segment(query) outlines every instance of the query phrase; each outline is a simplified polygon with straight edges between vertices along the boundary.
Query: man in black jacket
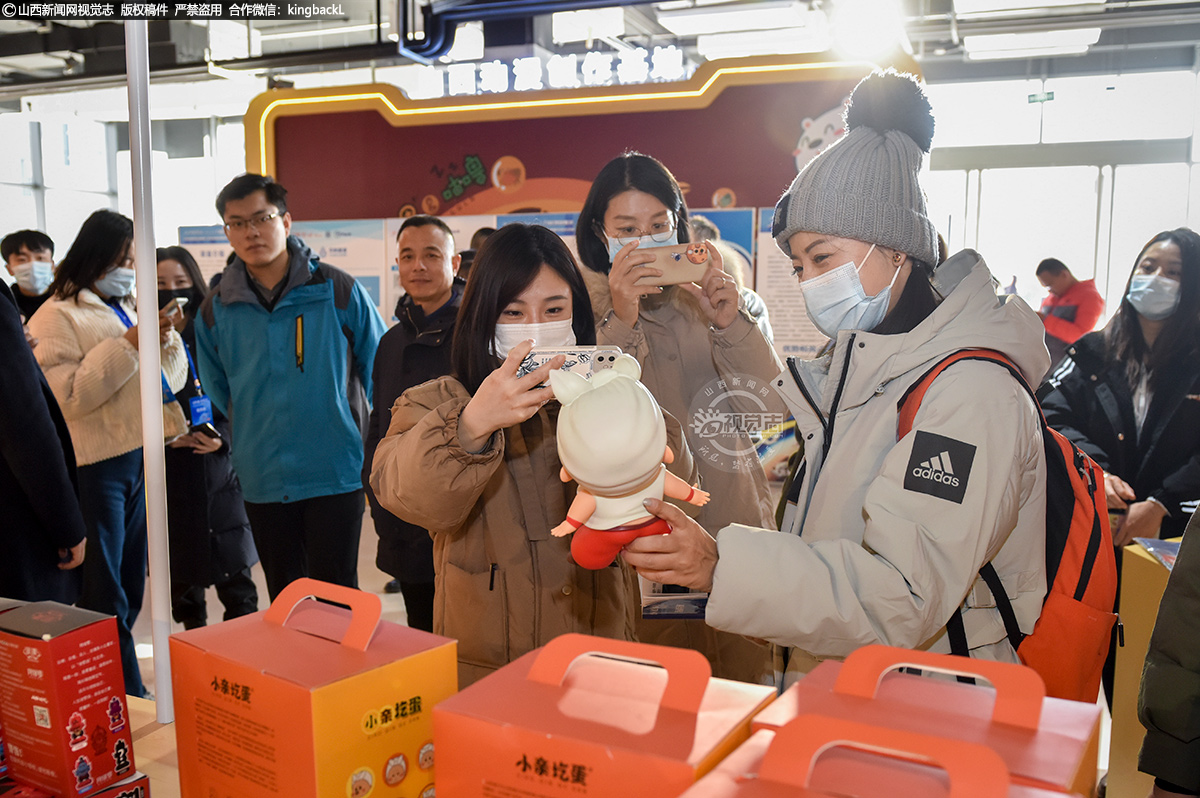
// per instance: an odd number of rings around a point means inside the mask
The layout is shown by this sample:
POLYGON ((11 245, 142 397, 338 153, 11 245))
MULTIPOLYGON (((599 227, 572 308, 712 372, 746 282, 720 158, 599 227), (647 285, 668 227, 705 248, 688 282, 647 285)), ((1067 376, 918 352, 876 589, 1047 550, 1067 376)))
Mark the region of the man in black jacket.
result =
POLYGON ((375 359, 372 410, 366 436, 363 477, 379 542, 376 565, 393 578, 385 587, 385 591, 403 593, 409 626, 432 632, 434 588, 432 542, 428 531, 399 519, 381 507, 370 489, 369 478, 375 449, 389 427, 393 403, 406 389, 449 373, 452 334, 464 282, 454 276, 459 262, 450 228, 436 216, 415 216, 406 219, 399 231, 397 264, 400 284, 405 293, 395 309, 399 322, 382 337, 375 359))
POLYGON ((51 600, 73 604, 79 592, 79 571, 74 570, 84 560, 85 528, 77 496, 74 452, 64 418, 27 342, 16 302, 8 286, 0 281, 0 516, 0 596, 28 601, 51 600))

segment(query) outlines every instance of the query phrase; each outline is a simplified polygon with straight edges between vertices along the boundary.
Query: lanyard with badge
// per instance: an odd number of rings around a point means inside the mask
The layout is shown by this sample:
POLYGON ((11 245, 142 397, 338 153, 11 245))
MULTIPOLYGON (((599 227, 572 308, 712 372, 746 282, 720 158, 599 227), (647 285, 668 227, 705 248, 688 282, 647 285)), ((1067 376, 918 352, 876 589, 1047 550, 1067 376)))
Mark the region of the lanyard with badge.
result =
MULTIPOLYGON (((187 358, 197 394, 189 400, 193 426, 205 423, 211 423, 213 419, 211 400, 203 394, 196 367, 189 349, 184 342, 184 351, 187 358)), ((117 300, 106 302, 113 310, 124 325, 128 329, 133 327, 133 322, 117 300)), ((176 400, 176 396, 169 386, 164 373, 160 372, 162 382, 163 404, 167 404, 176 400)))

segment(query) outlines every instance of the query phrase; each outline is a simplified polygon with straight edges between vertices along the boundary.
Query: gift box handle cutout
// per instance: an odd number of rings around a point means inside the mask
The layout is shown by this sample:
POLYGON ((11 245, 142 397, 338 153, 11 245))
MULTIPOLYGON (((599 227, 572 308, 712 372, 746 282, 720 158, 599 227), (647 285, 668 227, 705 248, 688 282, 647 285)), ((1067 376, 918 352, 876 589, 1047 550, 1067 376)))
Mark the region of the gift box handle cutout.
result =
POLYGON ((711 668, 706 658, 697 651, 569 633, 561 635, 547 643, 534 661, 527 675, 527 679, 554 687, 560 687, 572 665, 580 658, 590 655, 601 655, 661 666, 667 672, 667 683, 661 698, 660 707, 679 711, 693 716, 697 714, 711 675, 711 668))
POLYGON ((1044 682, 1035 670, 1021 665, 877 645, 869 645, 856 650, 847 657, 840 670, 834 686, 835 693, 869 699, 875 698, 880 683, 889 672, 906 667, 947 675, 981 678, 991 683, 996 693, 992 718, 994 722, 1037 731, 1046 691, 1044 682))
POLYGON ((809 789, 818 759, 833 748, 846 747, 885 757, 936 767, 946 772, 949 780, 948 798, 1005 798, 1009 791, 1009 771, 1000 755, 986 746, 945 738, 870 725, 844 719, 815 715, 800 715, 781 728, 765 754, 759 773, 760 780, 809 789))
POLYGON ((303 600, 320 599, 348 606, 351 613, 350 620, 340 644, 361 651, 366 651, 380 621, 382 613, 382 604, 378 595, 309 578, 298 578, 281 591, 264 614, 264 620, 284 627, 293 612, 303 600))

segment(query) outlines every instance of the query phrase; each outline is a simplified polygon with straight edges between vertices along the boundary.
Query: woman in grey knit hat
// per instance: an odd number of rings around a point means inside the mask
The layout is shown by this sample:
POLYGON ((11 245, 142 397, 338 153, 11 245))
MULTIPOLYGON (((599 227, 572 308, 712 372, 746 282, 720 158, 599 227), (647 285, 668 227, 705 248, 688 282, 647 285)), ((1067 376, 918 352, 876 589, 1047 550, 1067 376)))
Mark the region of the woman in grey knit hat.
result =
POLYGON ((833 340, 825 355, 811 362, 792 359, 773 385, 795 418, 805 451, 779 535, 740 525, 725 526, 715 538, 674 508, 660 503, 649 508, 673 524, 673 534, 642 539, 626 548, 625 558, 647 578, 710 590, 706 621, 713 627, 774 642, 778 675, 786 680, 807 671, 818 659, 843 656, 871 642, 949 652, 946 627, 950 617, 961 617, 972 656, 1011 661, 1017 659, 979 569, 990 560, 1005 585, 1022 631, 1031 632, 1045 594, 1045 462, 1037 407, 1022 385, 1001 365, 973 360, 957 362, 930 384, 909 431, 900 436, 898 406, 903 396, 929 369, 957 350, 986 347, 1004 354, 1036 386, 1050 364, 1038 315, 1017 297, 997 297, 997 284, 979 254, 966 250, 941 262, 937 232, 929 217, 918 174, 934 133, 931 108, 919 84, 909 75, 876 72, 858 84, 846 113, 848 132, 801 171, 776 206, 773 232, 777 245, 791 257, 810 320, 833 340))

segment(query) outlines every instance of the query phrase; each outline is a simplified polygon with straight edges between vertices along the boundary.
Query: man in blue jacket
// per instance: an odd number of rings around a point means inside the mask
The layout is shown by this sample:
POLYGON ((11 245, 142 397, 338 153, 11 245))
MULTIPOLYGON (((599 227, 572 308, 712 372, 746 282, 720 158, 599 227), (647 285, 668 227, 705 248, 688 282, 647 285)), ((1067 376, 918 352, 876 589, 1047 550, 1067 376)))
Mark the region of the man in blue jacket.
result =
POLYGON ((272 600, 290 581, 305 576, 357 588, 357 559, 364 504, 360 475, 363 456, 362 438, 375 353, 385 324, 363 287, 347 273, 323 263, 299 238, 291 236, 285 189, 269 177, 243 173, 220 191, 216 203, 235 256, 202 306, 196 334, 199 375, 211 402, 231 420, 234 444, 231 448, 234 468, 242 484, 247 512, 272 600))

